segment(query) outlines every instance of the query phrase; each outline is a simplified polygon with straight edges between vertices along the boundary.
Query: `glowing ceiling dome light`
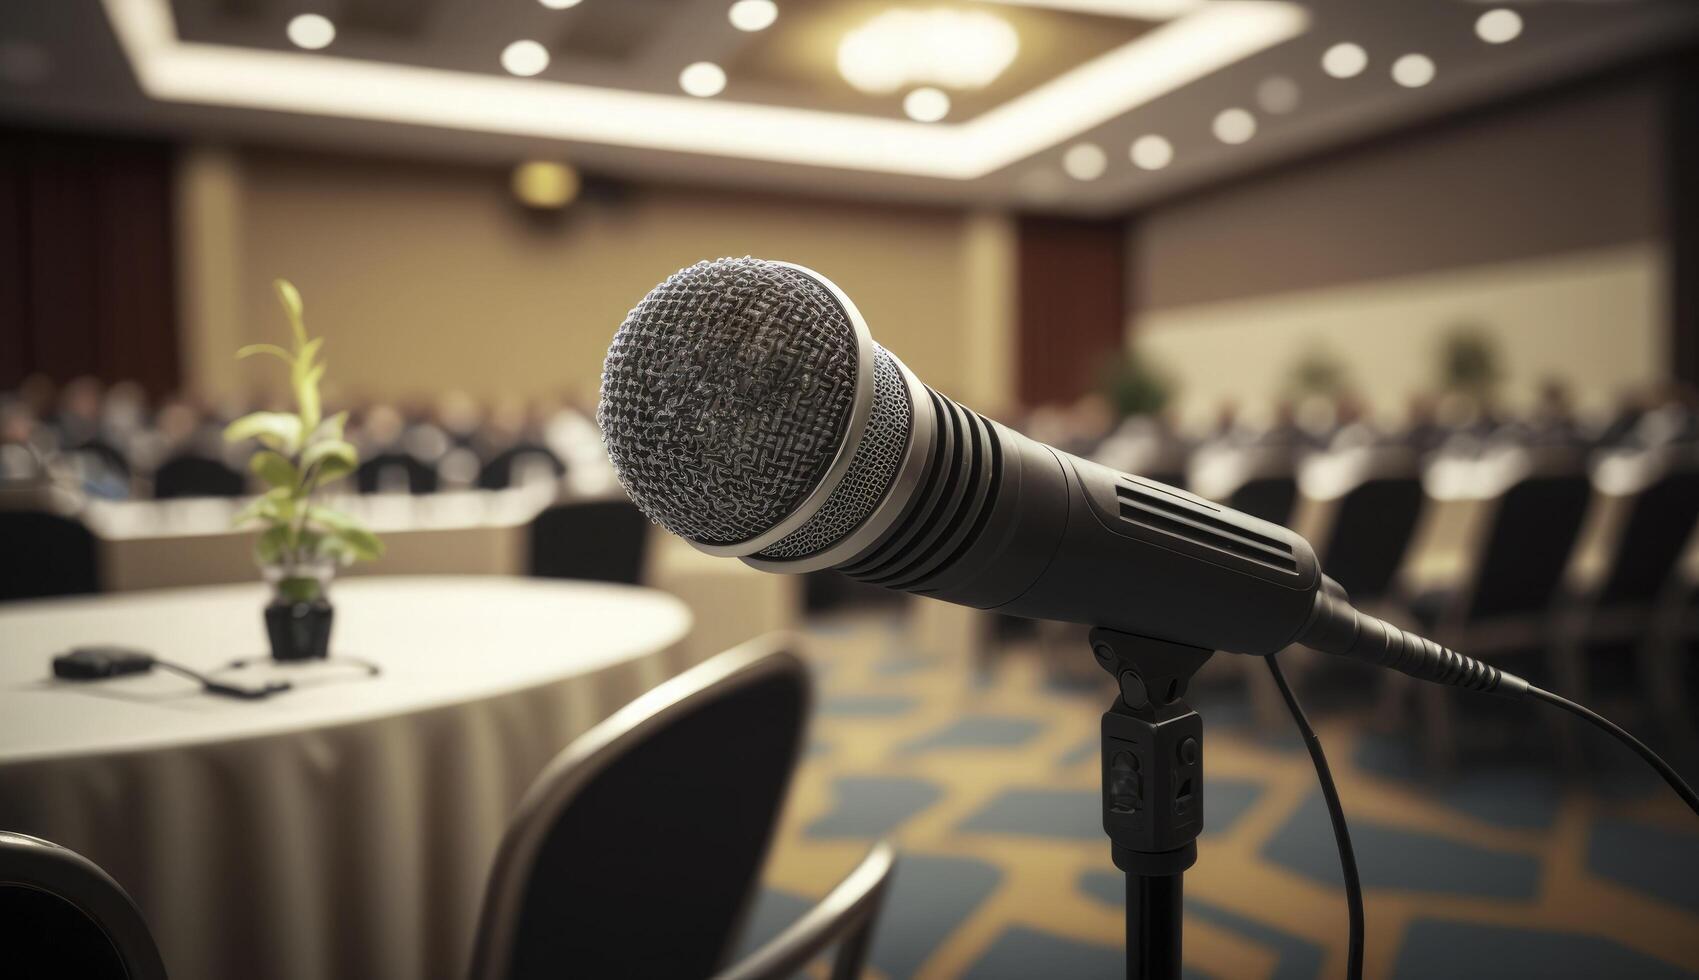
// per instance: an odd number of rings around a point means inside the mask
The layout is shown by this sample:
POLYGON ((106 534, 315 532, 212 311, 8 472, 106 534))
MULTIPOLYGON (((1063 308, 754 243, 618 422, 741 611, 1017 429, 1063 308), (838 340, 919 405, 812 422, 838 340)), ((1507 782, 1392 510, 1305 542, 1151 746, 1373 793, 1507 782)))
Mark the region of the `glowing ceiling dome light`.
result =
POLYGON ((840 75, 856 89, 871 94, 886 94, 911 85, 930 85, 959 90, 981 88, 992 82, 1012 63, 1019 50, 1019 39, 1013 27, 1000 17, 985 11, 942 8, 923 10, 896 8, 886 10, 844 36, 838 48, 837 61, 840 75))

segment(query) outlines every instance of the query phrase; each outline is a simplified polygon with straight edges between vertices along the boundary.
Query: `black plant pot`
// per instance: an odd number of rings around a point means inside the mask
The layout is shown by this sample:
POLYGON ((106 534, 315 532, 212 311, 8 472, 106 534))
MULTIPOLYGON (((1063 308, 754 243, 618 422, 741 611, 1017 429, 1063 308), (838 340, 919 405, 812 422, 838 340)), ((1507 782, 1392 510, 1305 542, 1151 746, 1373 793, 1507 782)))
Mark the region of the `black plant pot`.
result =
POLYGON ((277 661, 298 661, 327 658, 334 612, 332 604, 328 600, 321 598, 309 601, 294 601, 277 597, 265 607, 264 616, 273 659, 277 661))

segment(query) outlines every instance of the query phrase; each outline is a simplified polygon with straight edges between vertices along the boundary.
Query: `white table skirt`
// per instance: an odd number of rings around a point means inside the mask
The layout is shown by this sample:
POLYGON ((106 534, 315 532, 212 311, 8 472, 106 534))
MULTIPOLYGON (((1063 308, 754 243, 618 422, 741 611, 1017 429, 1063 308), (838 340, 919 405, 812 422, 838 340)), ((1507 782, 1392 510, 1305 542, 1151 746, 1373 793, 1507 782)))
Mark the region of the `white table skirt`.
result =
POLYGON ((173 978, 462 977, 488 868, 512 808, 546 761, 580 733, 675 670, 672 652, 689 629, 689 613, 671 597, 641 589, 483 577, 361 580, 338 584, 335 649, 382 663, 384 676, 304 687, 261 703, 181 694, 170 676, 129 677, 78 690, 42 683, 50 654, 79 642, 127 642, 204 668, 261 649, 258 588, 231 587, 0 606, 0 827, 55 840, 99 862, 132 894, 149 920, 173 978))

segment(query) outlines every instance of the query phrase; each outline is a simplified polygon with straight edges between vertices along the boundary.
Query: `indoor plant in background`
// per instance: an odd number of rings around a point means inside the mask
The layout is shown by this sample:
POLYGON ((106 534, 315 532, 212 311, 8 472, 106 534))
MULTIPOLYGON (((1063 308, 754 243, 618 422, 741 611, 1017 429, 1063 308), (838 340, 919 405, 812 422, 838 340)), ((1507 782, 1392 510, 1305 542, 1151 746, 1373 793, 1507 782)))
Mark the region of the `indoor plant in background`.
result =
POLYGON ((259 445, 248 467, 269 489, 237 514, 233 523, 261 527, 255 556, 274 593, 263 615, 274 659, 284 662, 326 657, 333 615, 327 589, 338 565, 380 556, 383 548, 378 538, 352 517, 317 502, 317 494, 324 486, 351 473, 358 464, 357 449, 343 437, 347 412, 322 417, 319 384, 326 367, 319 355, 324 339, 307 337, 300 294, 290 282, 280 279, 273 283, 291 326, 293 351, 273 344, 253 344, 239 349, 237 358, 268 354, 288 365, 295 412, 254 412, 231 423, 223 434, 227 441, 257 440, 259 445))

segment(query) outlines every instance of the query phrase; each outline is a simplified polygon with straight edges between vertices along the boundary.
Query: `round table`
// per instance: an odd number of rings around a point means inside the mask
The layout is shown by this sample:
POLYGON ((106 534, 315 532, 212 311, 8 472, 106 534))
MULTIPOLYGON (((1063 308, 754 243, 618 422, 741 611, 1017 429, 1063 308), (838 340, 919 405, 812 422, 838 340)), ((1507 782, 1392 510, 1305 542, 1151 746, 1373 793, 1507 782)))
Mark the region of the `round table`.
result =
POLYGON ((254 584, 0 605, 0 829, 43 837, 79 851, 109 871, 140 904, 175 980, 235 977, 462 977, 485 877, 512 808, 544 764, 573 738, 681 667, 674 653, 691 626, 687 608, 662 592, 623 586, 478 576, 349 579, 332 588, 337 610, 331 652, 377 663, 381 676, 333 662, 220 671, 222 680, 290 679, 295 689, 259 702, 207 696, 189 681, 162 672, 84 683, 51 680, 50 657, 77 645, 128 645, 206 671, 265 650, 261 611, 267 592, 254 584))

